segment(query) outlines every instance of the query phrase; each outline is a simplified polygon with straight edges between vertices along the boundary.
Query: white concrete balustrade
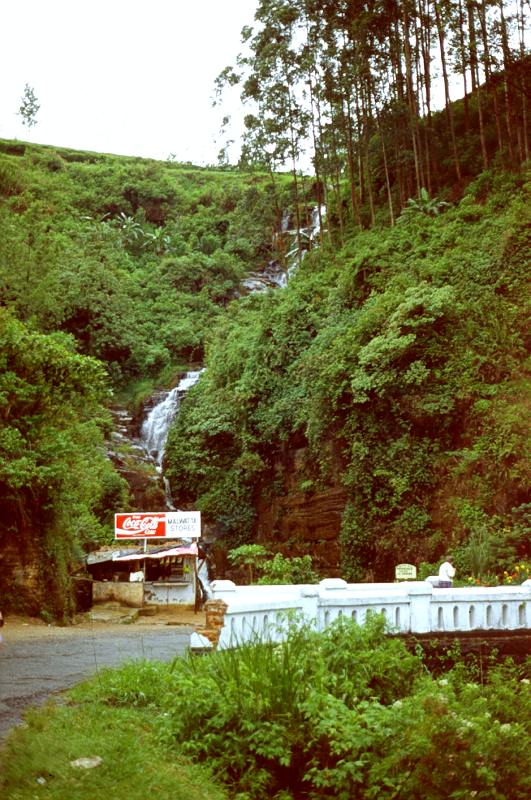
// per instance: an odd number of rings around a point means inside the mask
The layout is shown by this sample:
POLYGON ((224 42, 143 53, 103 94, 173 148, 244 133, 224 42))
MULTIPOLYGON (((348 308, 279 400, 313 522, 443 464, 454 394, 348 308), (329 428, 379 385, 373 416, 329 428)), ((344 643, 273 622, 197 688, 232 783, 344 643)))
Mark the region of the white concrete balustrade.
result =
POLYGON ((317 585, 237 586, 230 581, 218 580, 212 583, 213 600, 223 600, 228 605, 219 642, 219 648, 233 647, 257 637, 280 640, 287 625, 286 612, 295 612, 321 631, 341 616, 353 619, 362 625, 369 614, 384 614, 391 627, 398 632, 418 634, 451 632, 520 630, 531 628, 531 585, 486 587, 472 587, 439 589, 424 581, 394 583, 348 584, 340 579, 325 579, 317 585))

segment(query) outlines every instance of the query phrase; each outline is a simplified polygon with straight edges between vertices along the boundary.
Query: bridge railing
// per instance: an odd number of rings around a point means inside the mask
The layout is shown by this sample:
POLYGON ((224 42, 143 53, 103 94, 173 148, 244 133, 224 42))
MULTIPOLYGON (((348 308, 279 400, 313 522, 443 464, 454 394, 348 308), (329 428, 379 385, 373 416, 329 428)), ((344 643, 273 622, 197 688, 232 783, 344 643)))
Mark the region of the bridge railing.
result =
POLYGON ((392 628, 401 633, 430 633, 531 629, 531 585, 437 589, 425 581, 372 584, 349 584, 339 579, 326 579, 315 585, 297 585, 237 586, 230 581, 216 581, 212 582, 213 600, 223 600, 227 606, 219 639, 219 648, 226 648, 259 638, 277 641, 282 639, 288 624, 288 612, 295 613, 314 625, 317 630, 323 630, 340 616, 353 619, 362 625, 370 614, 383 614, 392 628))

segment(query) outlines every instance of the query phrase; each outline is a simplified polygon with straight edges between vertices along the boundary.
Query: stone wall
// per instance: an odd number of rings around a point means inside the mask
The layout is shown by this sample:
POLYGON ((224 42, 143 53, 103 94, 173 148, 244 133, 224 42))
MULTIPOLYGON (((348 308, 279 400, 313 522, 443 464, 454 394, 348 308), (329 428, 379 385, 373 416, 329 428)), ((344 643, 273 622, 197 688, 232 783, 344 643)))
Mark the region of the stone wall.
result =
POLYGON ((94 604, 101 602, 117 602, 135 608, 141 608, 144 603, 144 582, 139 582, 94 581, 93 585, 92 598, 94 604))
POLYGON ((205 636, 215 648, 218 644, 224 624, 225 614, 228 607, 226 603, 222 600, 208 600, 204 607, 206 616, 206 621, 204 626, 196 626, 196 632, 200 635, 205 636))
POLYGON ((30 537, 14 536, 7 533, 0 537, 0 604, 3 610, 22 611, 36 616, 45 605, 45 596, 46 588, 42 572, 43 566, 43 558, 37 543, 30 537))

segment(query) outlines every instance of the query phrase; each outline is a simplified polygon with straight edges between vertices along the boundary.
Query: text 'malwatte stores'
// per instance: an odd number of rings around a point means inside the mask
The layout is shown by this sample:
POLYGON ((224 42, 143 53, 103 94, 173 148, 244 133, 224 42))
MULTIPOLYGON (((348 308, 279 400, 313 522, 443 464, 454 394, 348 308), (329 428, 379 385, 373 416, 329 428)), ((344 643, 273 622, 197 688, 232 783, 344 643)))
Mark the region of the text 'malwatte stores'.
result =
POLYGON ((126 513, 115 514, 115 539, 178 538, 201 538, 201 526, 200 511, 172 511, 170 512, 126 513))

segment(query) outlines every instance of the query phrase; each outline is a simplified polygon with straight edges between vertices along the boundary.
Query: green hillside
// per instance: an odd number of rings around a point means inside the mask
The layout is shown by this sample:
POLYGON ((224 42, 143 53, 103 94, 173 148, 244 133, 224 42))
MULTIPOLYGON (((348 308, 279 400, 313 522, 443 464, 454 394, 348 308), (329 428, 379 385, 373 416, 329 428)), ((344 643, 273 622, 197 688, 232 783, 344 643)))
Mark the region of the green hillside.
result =
MULTIPOLYGON (((314 251, 306 257, 286 289, 245 299, 231 306, 208 342, 205 377, 190 395, 169 437, 166 466, 177 503, 195 502, 233 545, 256 535, 263 521, 256 512, 290 490, 285 479, 289 451, 303 453, 295 471, 296 491, 308 498, 339 485, 344 491, 345 503, 340 532, 341 574, 350 579, 392 578, 395 563, 437 560, 449 547, 457 548, 461 567, 470 569, 474 549, 488 551, 486 567, 505 568, 527 552, 529 385, 525 372, 529 262, 529 206, 524 174, 484 173, 469 186, 461 202, 433 217, 421 206, 408 209, 395 227, 353 233, 342 248, 314 251)), ((285 553, 317 552, 316 541, 308 542, 296 530, 281 534, 281 518, 267 537, 285 553)))
POLYGON ((47 606, 55 615, 69 614, 72 608, 69 575, 83 548, 112 537, 112 513, 129 505, 128 488, 105 455, 104 439, 113 425, 107 408, 116 401, 137 404, 156 387, 171 384, 184 369, 203 360, 205 336, 224 314, 228 303, 241 293, 243 275, 263 267, 272 258, 271 239, 283 209, 289 205, 289 186, 281 175, 273 185, 263 174, 247 174, 4 141, 0 143, 0 441, 0 592, 4 606, 37 611, 47 606))
POLYGON ((65 150, 13 142, 0 142, 0 224, 3 231, 0 254, 2 299, 20 318, 46 333, 59 330, 74 337, 81 352, 103 360, 115 385, 140 377, 157 376, 165 366, 202 358, 203 333, 235 293, 245 272, 270 258, 271 233, 277 222, 280 198, 274 200, 268 179, 262 175, 245 176, 230 171, 210 170, 172 163, 65 150))
MULTIPOLYGON (((526 107, 519 87, 529 62, 511 60, 509 89, 501 73, 490 72, 486 85, 441 112, 418 117, 413 138, 406 137, 407 117, 397 122, 396 107, 375 108, 356 129, 341 127, 337 118, 344 94, 322 97, 328 109, 314 177, 278 172, 263 147, 267 131, 278 146, 280 130, 251 121, 241 168, 207 168, 0 140, 0 590, 5 606, 68 617, 74 609, 70 576, 82 553, 112 536, 112 513, 130 505, 129 488, 105 454, 113 405, 127 406, 136 413, 154 389, 171 387, 187 367, 207 366, 203 377, 189 394, 169 435, 165 467, 176 505, 201 509, 208 534, 222 555, 237 544, 259 541, 286 555, 311 555, 318 570, 352 579, 390 578, 398 561, 434 562, 451 547, 461 572, 507 571, 529 554, 527 319, 529 241, 526 107), (244 280, 274 260, 291 277, 286 288, 249 293, 244 280), (321 234, 311 244, 303 230, 320 207, 321 234), (403 138, 392 159, 385 147, 397 129, 403 138), (425 175, 411 153, 420 140, 425 175), (430 191, 420 183, 431 167, 430 191), (330 141, 334 123, 341 137, 330 141), (455 148, 448 137, 451 116, 455 148)), ((282 57, 282 49, 269 52, 260 102, 274 102, 267 76, 282 57)), ((276 37, 290 23, 286 16, 272 30, 276 37)))

